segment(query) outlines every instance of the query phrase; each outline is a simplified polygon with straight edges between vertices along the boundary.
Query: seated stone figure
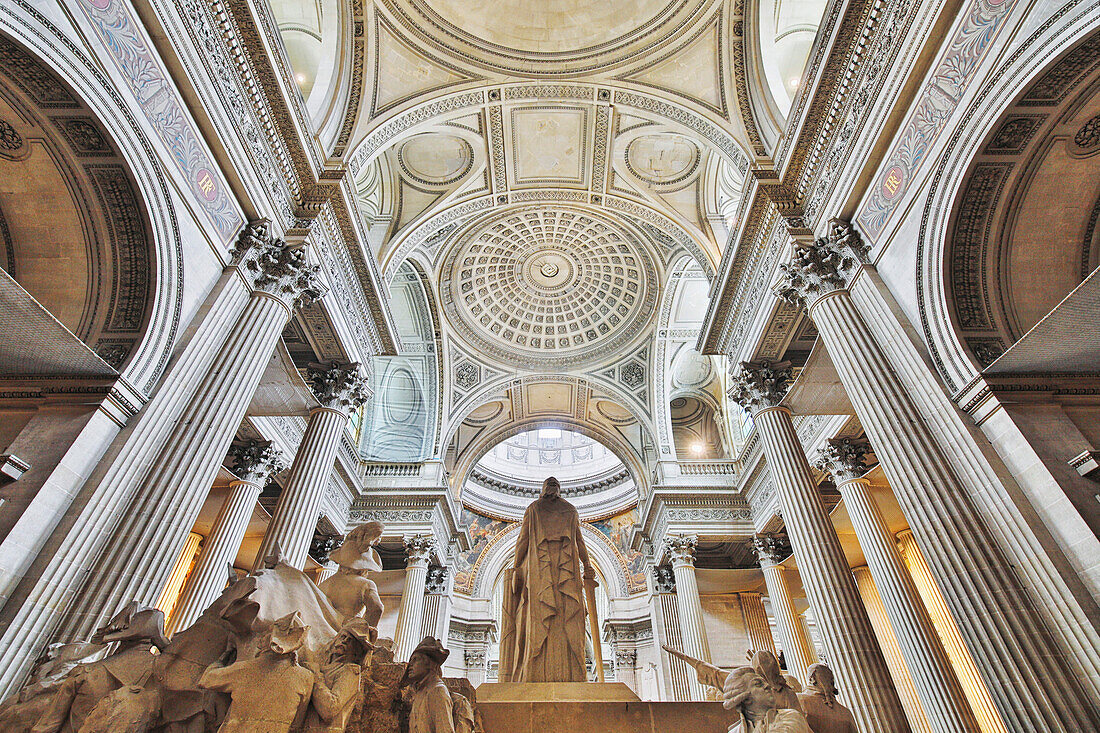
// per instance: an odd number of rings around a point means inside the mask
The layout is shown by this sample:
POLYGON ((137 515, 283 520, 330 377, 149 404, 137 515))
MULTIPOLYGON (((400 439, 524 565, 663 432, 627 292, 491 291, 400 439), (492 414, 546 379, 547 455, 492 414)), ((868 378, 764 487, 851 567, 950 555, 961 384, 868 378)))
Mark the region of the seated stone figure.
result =
POLYGON ((310 670, 298 664, 296 652, 303 643, 308 629, 301 621, 296 612, 276 621, 271 627, 266 648, 253 658, 240 660, 226 667, 209 667, 198 680, 201 687, 227 693, 232 697, 229 709, 219 729, 219 733, 286 733, 302 724, 313 689, 314 675, 310 670))
POLYGON ((461 695, 451 693, 442 678, 442 665, 449 655, 449 650, 445 649, 437 639, 429 636, 424 638, 413 651, 399 686, 411 685, 413 689, 408 733, 471 733, 474 729, 474 719, 472 707, 467 699, 461 695))
POLYGON ((805 712, 806 717, 814 733, 859 733, 853 713, 837 700, 837 690, 831 669, 823 664, 812 664, 807 671, 809 685, 805 694, 800 694, 799 698, 805 712))
POLYGON ((369 627, 376 629, 384 609, 375 582, 366 577, 367 573, 382 570, 381 560, 375 547, 381 538, 384 528, 381 522, 372 521, 359 526, 350 531, 341 546, 330 554, 329 558, 339 566, 335 574, 321 583, 320 587, 336 610, 345 618, 361 616, 366 619, 369 627))
POLYGON ((361 679, 364 668, 369 668, 374 646, 370 640, 373 631, 365 619, 353 617, 346 622, 329 647, 328 658, 315 673, 310 709, 307 714, 305 729, 308 733, 343 733, 362 695, 361 679))
POLYGON ((810 728, 802 712, 791 709, 777 709, 776 704, 776 697, 769 682, 762 673, 752 666, 737 667, 728 675, 723 686, 723 704, 726 709, 736 711, 740 716, 739 727, 730 730, 738 730, 742 733, 818 733, 810 728))

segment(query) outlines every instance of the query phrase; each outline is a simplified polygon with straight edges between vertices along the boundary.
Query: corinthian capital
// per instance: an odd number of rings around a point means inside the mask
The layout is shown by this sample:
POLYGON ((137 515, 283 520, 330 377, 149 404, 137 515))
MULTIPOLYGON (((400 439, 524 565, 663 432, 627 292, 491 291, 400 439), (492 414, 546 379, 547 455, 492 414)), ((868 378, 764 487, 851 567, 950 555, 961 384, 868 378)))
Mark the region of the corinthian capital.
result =
POLYGON ((409 537, 405 537, 403 541, 405 552, 409 565, 420 564, 427 567, 434 545, 433 539, 419 534, 409 537))
POLYGON ((773 363, 764 361, 760 362, 741 362, 739 369, 733 376, 728 394, 729 398, 737 402, 751 413, 757 410, 777 406, 786 394, 791 375, 789 362, 773 363))
POLYGON ((318 299, 323 295, 324 288, 318 277, 319 267, 307 261, 304 246, 291 246, 271 233, 269 220, 259 220, 249 223, 241 234, 233 251, 233 262, 250 281, 254 290, 265 292, 278 297, 293 307, 318 299))
POLYGON ((848 438, 828 440, 825 446, 819 451, 815 464, 820 469, 831 475, 835 483, 839 484, 848 481, 861 477, 866 471, 864 457, 869 451, 869 445, 854 442, 848 438))
POLYGON ((667 537, 664 541, 671 560, 674 566, 690 565, 694 565, 695 559, 695 553, 698 542, 697 536, 681 536, 667 537))
POLYGON ((271 476, 285 469, 287 465, 281 452, 272 445, 271 441, 250 441, 246 444, 238 445, 230 447, 229 455, 233 460, 233 471, 242 481, 262 486, 266 485, 271 476))
POLYGON ((769 567, 779 564, 783 559, 791 554, 790 546, 784 536, 771 534, 763 534, 752 537, 753 549, 762 567, 769 567))
POLYGON ((359 363, 342 364, 331 362, 327 364, 309 364, 309 384, 318 401, 325 407, 354 411, 371 397, 372 392, 368 385, 368 380, 359 363))
POLYGON ((811 244, 797 246, 792 261, 781 265, 781 279, 776 291, 779 296, 792 303, 808 308, 825 294, 847 288, 860 266, 868 261, 867 254, 868 248, 857 231, 847 222, 838 219, 830 220, 827 236, 817 239, 811 244))

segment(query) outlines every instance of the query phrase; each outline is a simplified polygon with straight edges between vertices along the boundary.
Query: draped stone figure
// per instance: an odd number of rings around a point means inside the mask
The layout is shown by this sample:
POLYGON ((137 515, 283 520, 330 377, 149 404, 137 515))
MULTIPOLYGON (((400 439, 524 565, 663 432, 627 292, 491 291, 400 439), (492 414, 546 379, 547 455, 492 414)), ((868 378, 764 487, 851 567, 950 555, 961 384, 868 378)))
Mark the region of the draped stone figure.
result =
POLYGON ((540 497, 526 509, 517 544, 514 568, 506 574, 501 646, 500 678, 501 682, 585 682, 585 624, 584 580, 595 577, 581 533, 579 516, 575 507, 560 496, 560 483, 551 476, 544 483, 540 497))

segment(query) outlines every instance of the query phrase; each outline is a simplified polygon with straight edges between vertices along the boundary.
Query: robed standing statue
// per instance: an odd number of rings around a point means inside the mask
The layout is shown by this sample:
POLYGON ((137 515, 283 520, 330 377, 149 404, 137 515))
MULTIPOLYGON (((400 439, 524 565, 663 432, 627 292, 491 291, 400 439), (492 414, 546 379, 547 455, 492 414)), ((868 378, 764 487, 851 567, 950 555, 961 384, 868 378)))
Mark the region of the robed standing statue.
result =
POLYGON ((540 497, 526 509, 517 544, 514 568, 506 573, 499 678, 501 682, 584 682, 586 678, 585 653, 585 583, 593 584, 595 577, 582 536, 577 508, 560 496, 560 483, 551 476, 544 483, 540 497))

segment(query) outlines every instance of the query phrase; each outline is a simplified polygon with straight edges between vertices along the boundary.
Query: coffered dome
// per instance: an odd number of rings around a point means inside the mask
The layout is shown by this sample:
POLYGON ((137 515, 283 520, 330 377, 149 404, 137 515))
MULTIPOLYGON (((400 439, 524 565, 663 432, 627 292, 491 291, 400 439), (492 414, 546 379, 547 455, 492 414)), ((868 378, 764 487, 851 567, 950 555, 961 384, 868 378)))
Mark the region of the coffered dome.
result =
POLYGON ((603 217, 579 209, 539 207, 509 212, 472 228, 454 247, 443 268, 441 288, 444 308, 462 333, 482 352, 510 364, 537 367, 559 367, 586 362, 599 349, 614 351, 634 338, 652 315, 658 287, 656 267, 643 246, 627 229, 603 217))

